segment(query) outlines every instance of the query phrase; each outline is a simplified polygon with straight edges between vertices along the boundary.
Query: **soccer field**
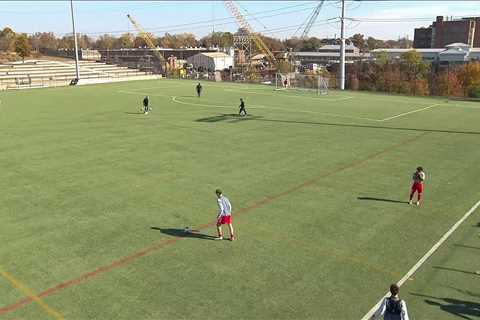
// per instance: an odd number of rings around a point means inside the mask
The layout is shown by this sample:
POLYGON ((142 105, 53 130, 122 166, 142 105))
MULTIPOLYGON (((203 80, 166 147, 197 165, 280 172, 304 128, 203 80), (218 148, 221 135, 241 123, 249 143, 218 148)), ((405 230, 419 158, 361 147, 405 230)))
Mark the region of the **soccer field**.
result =
MULTIPOLYGON (((394 96, 357 92, 331 92, 324 96, 275 90, 265 86, 203 82, 203 97, 196 97, 194 81, 158 80, 87 86, 0 92, 0 178, 0 319, 360 319, 379 301, 391 283, 399 280, 480 198, 480 104, 429 98, 394 96), (233 204, 237 241, 211 241, 215 234, 216 188, 221 188, 233 204), (427 173, 425 200, 421 207, 406 205, 413 171, 421 164, 427 173), (140 113, 141 100, 148 94, 153 110, 147 115, 140 113), (248 117, 237 116, 240 96, 245 99, 248 117), (188 236, 182 232, 186 225, 199 232, 188 236)), ((480 209, 473 213, 401 289, 400 296, 406 300, 411 319, 472 319, 480 317, 479 275, 474 272, 480 269, 480 209)))

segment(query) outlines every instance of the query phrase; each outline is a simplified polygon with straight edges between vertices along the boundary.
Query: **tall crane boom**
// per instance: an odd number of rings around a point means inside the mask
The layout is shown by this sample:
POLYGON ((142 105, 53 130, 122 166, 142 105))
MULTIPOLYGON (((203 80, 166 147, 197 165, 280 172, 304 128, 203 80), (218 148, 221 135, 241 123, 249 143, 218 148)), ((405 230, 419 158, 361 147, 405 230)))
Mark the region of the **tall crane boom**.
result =
POLYGON ((243 16, 237 6, 233 0, 224 0, 224 4, 229 11, 236 20, 240 28, 242 28, 247 31, 252 38, 258 49, 263 53, 264 53, 267 59, 272 66, 276 66, 277 62, 276 58, 258 34, 255 33, 252 28, 248 22, 243 16))
MULTIPOLYGON (((151 49, 155 49, 155 45, 153 41, 149 35, 145 31, 139 23, 129 14, 127 14, 127 17, 136 29, 138 31, 139 35, 146 43, 151 49)), ((166 61, 164 57, 157 50, 153 50, 155 55, 156 55, 160 62, 160 63, 164 64, 166 61)))
POLYGON ((314 10, 310 17, 302 34, 301 37, 302 40, 307 38, 308 35, 320 12, 325 0, 321 0, 321 1, 314 10))

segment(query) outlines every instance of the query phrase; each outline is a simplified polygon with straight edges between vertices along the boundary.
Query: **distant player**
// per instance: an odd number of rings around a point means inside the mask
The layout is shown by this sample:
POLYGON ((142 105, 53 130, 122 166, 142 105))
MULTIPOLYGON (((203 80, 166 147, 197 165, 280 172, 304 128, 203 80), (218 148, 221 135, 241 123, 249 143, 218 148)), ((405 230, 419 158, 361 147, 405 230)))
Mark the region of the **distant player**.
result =
POLYGON ((145 115, 147 115, 150 109, 149 106, 149 98, 150 97, 146 96, 145 97, 143 100, 143 110, 145 115))
POLYGON ((221 190, 217 189, 215 192, 217 196, 217 202, 219 207, 219 211, 217 217, 217 225, 216 223, 218 234, 217 240, 223 240, 223 234, 222 225, 227 224, 229 229, 230 235, 230 240, 233 241, 235 240, 234 231, 232 223, 232 207, 230 201, 223 195, 221 190))
POLYGON ((240 98, 240 104, 239 109, 240 107, 239 114, 241 116, 242 116, 242 112, 245 117, 247 114, 245 107, 245 104, 243 98, 240 98))
POLYGON ((409 204, 412 204, 413 198, 416 191, 417 195, 417 199, 416 206, 420 205, 420 200, 421 202, 422 195, 424 188, 424 182, 426 177, 425 172, 424 172, 422 167, 417 167, 416 171, 413 175, 412 180, 413 178, 413 183, 411 189, 409 204))
POLYGON ((197 96, 200 97, 201 95, 202 90, 202 86, 199 82, 196 87, 197 96))
POLYGON ((288 79, 286 78, 283 83, 285 89, 286 88, 288 87, 288 79))

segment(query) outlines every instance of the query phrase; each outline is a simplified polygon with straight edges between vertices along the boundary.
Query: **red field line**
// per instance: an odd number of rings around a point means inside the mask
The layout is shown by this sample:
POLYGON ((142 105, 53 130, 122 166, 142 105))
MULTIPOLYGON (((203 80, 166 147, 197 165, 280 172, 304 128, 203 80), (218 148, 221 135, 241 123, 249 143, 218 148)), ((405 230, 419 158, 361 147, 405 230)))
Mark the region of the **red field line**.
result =
MULTIPOLYGON (((315 177, 287 190, 272 196, 268 196, 262 200, 258 201, 247 207, 238 210, 235 214, 237 216, 241 214, 249 212, 273 202, 296 191, 312 185, 324 178, 351 168, 359 166, 370 160, 387 153, 399 147, 421 138, 430 133, 426 132, 398 143, 373 154, 365 158, 340 166, 336 169, 315 177)), ((84 274, 76 278, 59 284, 44 291, 37 295, 42 298, 72 286, 80 284, 91 278, 110 271, 116 268, 123 266, 132 261, 157 251, 165 247, 173 244, 183 239, 185 239, 181 237, 165 240, 145 248, 132 254, 115 261, 108 265, 100 267, 93 271, 84 274)), ((13 304, 0 308, 0 315, 13 311, 24 305, 32 303, 33 299, 29 298, 25 298, 13 304)), ((211 222, 195 227, 195 229, 200 230, 214 226, 216 222, 211 222)))

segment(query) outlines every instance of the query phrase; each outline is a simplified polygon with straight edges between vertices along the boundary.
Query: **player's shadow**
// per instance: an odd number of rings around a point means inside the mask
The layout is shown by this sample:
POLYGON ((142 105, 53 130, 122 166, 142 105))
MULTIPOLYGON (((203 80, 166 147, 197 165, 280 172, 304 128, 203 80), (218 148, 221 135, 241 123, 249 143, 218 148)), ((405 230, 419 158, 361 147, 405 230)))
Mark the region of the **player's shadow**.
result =
POLYGON ((190 238, 194 238, 206 240, 215 240, 215 237, 213 236, 201 233, 197 230, 192 230, 186 231, 185 229, 171 228, 166 228, 152 227, 149 229, 159 231, 164 234, 175 237, 190 238))
POLYGON ((221 114, 219 115, 202 118, 195 120, 197 122, 201 122, 212 123, 224 121, 224 122, 233 123, 249 120, 257 120, 263 117, 259 116, 249 115, 245 116, 241 116, 238 114, 221 114))
POLYGON ((434 269, 436 269, 448 271, 463 273, 467 274, 478 275, 475 272, 461 269, 448 267, 437 266, 433 266, 434 269))
POLYGON ((449 298, 445 298, 426 295, 421 294, 411 293, 411 295, 428 298, 424 300, 427 304, 438 307, 442 310, 456 316, 461 318, 471 320, 480 318, 480 305, 478 302, 449 298))
POLYGON ((404 204, 408 204, 408 201, 404 201, 391 199, 384 198, 366 197, 359 197, 356 199, 361 200, 378 201, 382 202, 399 203, 404 204))
POLYGON ((480 250, 480 247, 466 245, 460 244, 454 244, 454 246, 463 248, 474 249, 480 250))

